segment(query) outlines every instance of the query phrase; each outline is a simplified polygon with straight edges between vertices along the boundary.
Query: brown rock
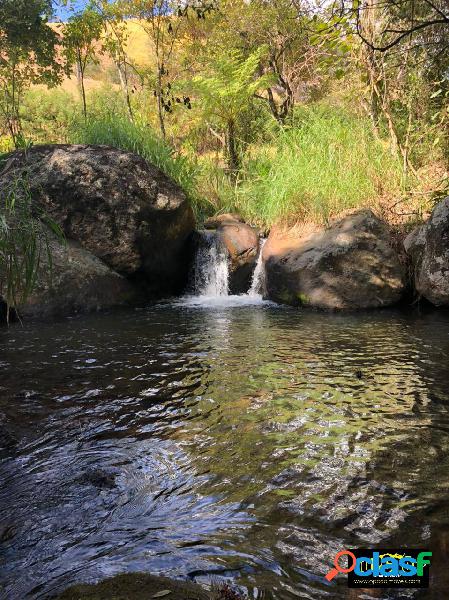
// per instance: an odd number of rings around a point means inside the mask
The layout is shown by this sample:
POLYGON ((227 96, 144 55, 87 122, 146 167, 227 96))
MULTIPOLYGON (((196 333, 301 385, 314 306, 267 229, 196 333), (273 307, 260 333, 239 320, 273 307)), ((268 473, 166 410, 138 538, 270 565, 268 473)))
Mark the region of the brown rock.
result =
POLYGON ((213 600, 213 596, 197 584, 188 581, 176 580, 144 573, 134 572, 117 575, 94 584, 81 584, 70 587, 58 596, 58 600, 149 600, 160 597, 169 600, 213 600))
POLYGON ((222 242, 228 251, 229 257, 229 290, 231 294, 238 294, 247 292, 251 284, 251 280, 259 250, 259 239, 257 230, 243 223, 231 223, 227 222, 222 224, 216 232, 221 236, 222 242))
POLYGON ((328 229, 320 229, 311 227, 285 232, 273 229, 264 248, 264 256, 268 297, 274 301, 294 305, 301 304, 324 309, 358 309, 388 306, 399 301, 405 289, 405 270, 391 244, 388 227, 369 210, 361 210, 334 222, 328 229))
POLYGON ((133 285, 122 276, 112 270, 100 260, 74 242, 63 244, 53 240, 49 244, 51 256, 51 264, 45 256, 40 268, 36 285, 31 295, 24 304, 18 307, 18 311, 21 316, 35 318, 42 318, 69 315, 80 312, 88 312, 112 307, 129 303, 136 300, 138 295, 133 285))
POLYGON ((244 223, 244 220, 240 216, 235 213, 226 213, 210 217, 204 222, 204 229, 216 229, 222 225, 229 223, 244 223))

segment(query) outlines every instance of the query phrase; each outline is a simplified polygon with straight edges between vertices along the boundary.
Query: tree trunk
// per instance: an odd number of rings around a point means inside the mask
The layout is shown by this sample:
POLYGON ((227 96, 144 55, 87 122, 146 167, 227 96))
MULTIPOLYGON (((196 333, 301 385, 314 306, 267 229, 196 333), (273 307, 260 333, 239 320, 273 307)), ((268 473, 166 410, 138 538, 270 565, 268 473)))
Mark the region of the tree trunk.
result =
POLYGON ((157 88, 156 92, 157 100, 158 115, 161 134, 164 140, 166 139, 165 118, 163 103, 162 98, 162 82, 161 67, 158 67, 158 73, 157 88))
POLYGON ((85 121, 87 121, 87 107, 86 94, 84 80, 84 73, 81 78, 81 89, 83 105, 83 112, 85 121))
POLYGON ((76 63, 77 67, 77 77, 81 93, 82 100, 83 106, 83 112, 85 121, 87 121, 87 106, 85 86, 84 79, 84 72, 85 64, 83 65, 82 59, 79 49, 77 55, 77 59, 76 63))
POLYGON ((8 128, 15 148, 18 149, 22 146, 23 137, 21 123, 20 119, 17 115, 11 114, 8 120, 8 128))
POLYGON ((283 71, 283 66, 282 68, 283 60, 279 65, 279 58, 273 57, 270 60, 270 66, 274 74, 277 78, 279 84, 284 90, 286 97, 281 104, 280 107, 277 106, 271 88, 267 89, 270 108, 273 115, 280 124, 284 124, 288 117, 292 114, 294 107, 294 95, 287 76, 283 71))
POLYGON ((9 100, 7 100, 6 119, 7 126, 13 141, 14 146, 17 150, 22 145, 23 139, 23 134, 22 125, 20 117, 20 89, 18 84, 16 84, 16 64, 14 63, 12 71, 11 84, 11 89, 10 93, 6 92, 5 93, 8 98, 9 95, 9 100))
POLYGON ((124 93, 128 111, 131 121, 134 121, 133 111, 132 108, 129 91, 128 78, 126 64, 121 62, 117 60, 116 64, 117 66, 120 81, 123 93, 124 93), (123 72, 122 69, 122 63, 123 65, 123 72))
POLYGON ((268 100, 271 112, 275 119, 279 122, 281 122, 281 120, 278 109, 276 103, 274 99, 274 96, 272 91, 271 88, 267 88, 267 90, 268 100))
POLYGON ((240 167, 240 161, 237 146, 235 127, 235 123, 232 119, 228 121, 227 141, 228 161, 228 165, 230 170, 233 175, 236 175, 240 167))

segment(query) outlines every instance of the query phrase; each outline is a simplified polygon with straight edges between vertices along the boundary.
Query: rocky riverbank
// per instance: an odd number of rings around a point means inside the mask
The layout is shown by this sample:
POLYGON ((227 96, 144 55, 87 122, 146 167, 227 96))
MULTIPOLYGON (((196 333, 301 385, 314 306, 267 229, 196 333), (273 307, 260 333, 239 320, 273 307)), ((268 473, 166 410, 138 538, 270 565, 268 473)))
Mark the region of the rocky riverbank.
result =
POLYGON ((165 598, 165 600, 219 600, 221 596, 209 594, 198 585, 188 582, 174 580, 142 573, 132 573, 119 575, 91 585, 87 584, 76 585, 68 589, 59 596, 56 600, 148 600, 154 598, 165 598))
POLYGON ((148 298, 180 293, 185 288, 190 258, 188 253, 189 239, 195 227, 193 212, 185 193, 161 171, 137 155, 106 146, 46 145, 12 153, 3 162, 0 174, 0 189, 2 194, 30 194, 35 213, 41 217, 43 229, 47 217, 61 229, 65 237, 64 244, 48 230, 49 247, 42 251, 42 266, 33 292, 18 309, 21 314, 36 317, 69 314, 131 303, 138 298, 148 298))
POLYGON ((449 306, 449 197, 437 203, 428 221, 414 229, 404 240, 403 246, 399 248, 388 225, 369 210, 359 210, 334 221, 327 227, 301 226, 290 229, 273 228, 266 243, 263 256, 267 275, 267 297, 281 303, 333 310, 352 310, 387 307, 400 303, 410 304, 422 299, 436 306, 449 306))
POLYGON ((392 244, 388 227, 369 210, 361 210, 335 221, 327 228, 306 228, 289 230, 273 229, 264 248, 264 258, 266 266, 268 297, 278 302, 294 305, 301 305, 324 309, 352 310, 390 306, 400 301, 404 293, 406 285, 406 269, 404 257, 395 251, 392 244))
MULTIPOLYGON (((2 195, 14 189, 16 194, 30 193, 35 212, 41 219, 41 227, 45 230, 47 217, 60 228, 66 238, 63 242, 46 229, 49 241, 41 259, 41 268, 32 292, 17 309, 22 316, 38 318, 84 312, 182 294, 186 287, 195 249, 195 222, 191 206, 183 190, 158 169, 137 155, 105 146, 46 145, 12 153, 4 160, 0 174, 0 187, 2 195), (26 182, 21 188, 16 182, 26 182)), ((266 273, 266 298, 279 303, 329 310, 353 310, 379 308, 422 298, 436 306, 449 306, 449 197, 436 205, 428 221, 417 228, 405 240, 404 247, 398 249, 388 225, 369 210, 359 210, 335 220, 326 227, 300 225, 289 229, 273 226, 263 250, 263 261, 266 273)), ((214 231, 229 256, 229 294, 242 294, 248 291, 260 249, 259 232, 234 214, 224 214, 208 219, 203 226, 214 231)))

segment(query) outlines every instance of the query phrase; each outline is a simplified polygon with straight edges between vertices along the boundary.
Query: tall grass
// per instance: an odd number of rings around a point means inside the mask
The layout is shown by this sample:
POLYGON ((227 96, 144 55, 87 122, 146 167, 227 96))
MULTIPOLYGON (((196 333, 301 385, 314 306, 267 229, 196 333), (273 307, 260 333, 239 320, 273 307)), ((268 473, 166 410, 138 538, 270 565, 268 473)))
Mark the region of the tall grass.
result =
POLYGON ((334 107, 310 107, 297 111, 291 128, 278 132, 271 143, 255 149, 244 162, 243 178, 235 193, 234 206, 249 220, 268 226, 280 220, 311 220, 317 222, 325 222, 335 214, 350 208, 375 204, 381 197, 400 193, 402 182, 401 161, 392 155, 387 147, 374 137, 368 120, 350 114, 334 107))
POLYGON ((323 223, 344 210, 364 206, 376 207, 381 200, 400 197, 404 191, 402 160, 392 155, 387 144, 374 137, 370 121, 341 108, 321 105, 307 106, 297 110, 289 128, 274 127, 269 121, 260 124, 260 143, 250 145, 242 159, 242 170, 237 181, 228 177, 222 166, 208 158, 177 152, 159 137, 137 109, 135 122, 131 122, 117 95, 107 96, 104 91, 90 98, 90 116, 87 122, 80 118, 74 118, 69 127, 68 139, 73 143, 106 144, 136 153, 157 166, 179 184, 189 197, 199 222, 207 215, 230 210, 237 211, 250 222, 269 228, 274 222, 307 220, 323 223))
MULTIPOLYGON (((50 250, 50 239, 55 239, 65 244, 64 235, 60 227, 52 220, 33 206, 32 195, 27 178, 19 178, 4 186, 0 192, 0 297, 6 304, 6 316, 8 323, 11 310, 18 311, 33 292, 36 286, 40 275, 48 279, 50 286, 52 275, 52 258, 50 250), (46 268, 41 270, 44 262, 46 268)), ((2 169, 3 158, 0 155, 0 172, 2 169)))
POLYGON ((136 153, 159 168, 176 182, 185 191, 191 202, 196 213, 204 212, 204 202, 198 194, 197 185, 198 167, 194 162, 176 152, 153 131, 149 126, 139 119, 134 122, 130 121, 126 114, 117 113, 94 114, 86 121, 78 119, 72 123, 69 134, 69 138, 72 143, 108 145, 124 150, 136 153))
POLYGON ((39 143, 63 143, 67 141, 66 137, 68 128, 71 122, 81 114, 81 108, 78 101, 69 93, 57 88, 48 90, 40 86, 27 91, 24 97, 22 115, 22 125, 25 136, 27 140, 32 140, 34 144, 39 143))

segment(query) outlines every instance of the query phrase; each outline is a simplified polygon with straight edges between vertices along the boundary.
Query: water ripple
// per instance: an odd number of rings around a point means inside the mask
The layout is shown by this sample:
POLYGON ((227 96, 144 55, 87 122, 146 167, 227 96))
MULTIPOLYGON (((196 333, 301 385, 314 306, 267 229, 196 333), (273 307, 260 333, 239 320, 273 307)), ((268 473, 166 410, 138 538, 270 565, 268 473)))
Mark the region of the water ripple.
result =
MULTIPOLYGON (((331 315, 276 308, 268 303, 197 306, 161 304, 143 311, 119 312, 1 331, 0 418, 0 513, 3 592, 8 600, 44 599, 74 582, 94 580, 120 572, 141 570, 194 579, 202 583, 219 578, 234 581, 253 598, 353 598, 341 582, 329 586, 323 578, 335 553, 343 548, 377 544, 431 547, 439 557, 449 545, 449 514, 446 507, 449 478, 449 316, 443 313, 405 315, 391 311, 359 315, 331 315)), ((448 588, 444 557, 434 565, 436 590, 448 588)))

